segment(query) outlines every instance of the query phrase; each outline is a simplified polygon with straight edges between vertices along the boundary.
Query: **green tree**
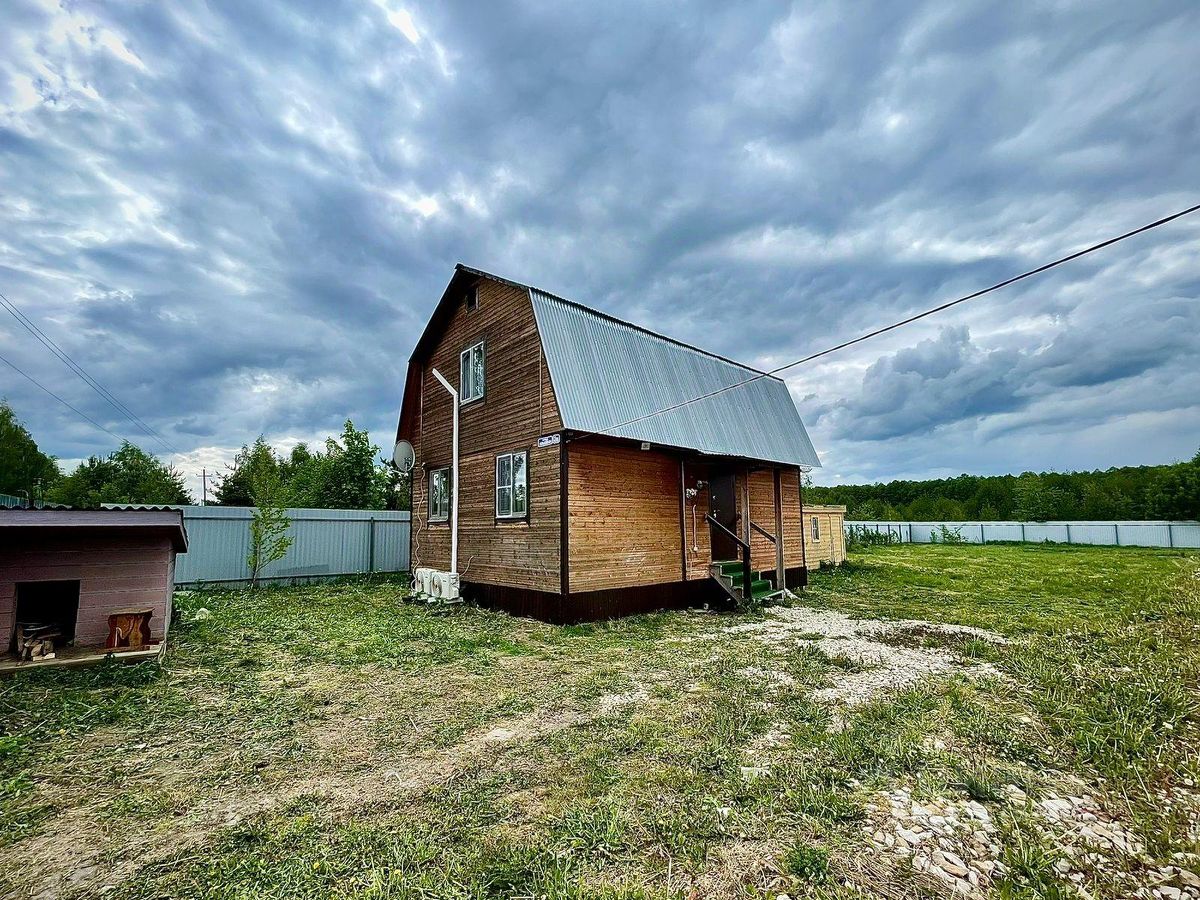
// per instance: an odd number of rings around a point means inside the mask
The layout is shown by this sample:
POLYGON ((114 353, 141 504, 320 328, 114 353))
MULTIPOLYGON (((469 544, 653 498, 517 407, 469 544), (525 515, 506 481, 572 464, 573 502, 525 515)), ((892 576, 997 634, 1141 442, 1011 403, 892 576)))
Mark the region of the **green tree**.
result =
POLYGON ((253 506, 253 484, 262 479, 278 483, 278 497, 285 506, 316 508, 372 509, 405 508, 397 505, 406 495, 404 479, 388 464, 378 458, 379 448, 371 443, 368 431, 356 429, 352 421, 347 419, 340 436, 327 438, 323 451, 314 451, 304 443, 297 444, 286 458, 280 457, 261 434, 252 445, 243 446, 216 490, 217 501, 222 505, 253 506))
POLYGON ((1190 461, 1177 466, 1162 476, 1148 493, 1148 506, 1151 515, 1156 518, 1172 520, 1191 520, 1200 519, 1200 450, 1190 461))
POLYGON ((260 435, 251 446, 244 445, 236 455, 233 464, 228 467, 229 471, 222 477, 214 492, 217 504, 224 506, 238 506, 245 507, 254 505, 253 488, 256 483, 264 484, 282 481, 281 463, 264 437, 260 435))
POLYGON ((352 421, 346 420, 340 443, 332 437, 326 440, 325 481, 323 488, 324 505, 330 508, 363 509, 378 509, 384 507, 388 481, 387 471, 376 460, 380 449, 371 443, 368 432, 355 429, 352 421))
POLYGON ((129 442, 123 442, 121 447, 106 457, 93 456, 83 462, 70 474, 58 481, 48 494, 49 500, 79 508, 98 508, 101 503, 131 503, 189 505, 194 502, 184 485, 182 474, 129 442))
POLYGON ((285 511, 283 499, 286 489, 277 471, 273 472, 268 470, 254 474, 251 486, 251 494, 254 501, 254 511, 252 516, 250 549, 247 562, 251 572, 251 587, 257 587, 262 570, 269 564, 283 558, 293 541, 289 534, 291 522, 285 511))
POLYGON ((10 404, 4 400, 0 400, 0 493, 20 496, 27 495, 33 499, 39 484, 45 489, 53 485, 61 476, 55 459, 41 452, 31 434, 17 418, 10 404))
POLYGON ((411 510, 412 473, 402 473, 391 461, 385 461, 386 480, 385 508, 393 510, 411 510))
POLYGON ((1061 488, 1046 483, 1044 477, 1033 473, 1024 473, 1018 480, 1015 490, 1015 516, 1020 521, 1044 521, 1068 518, 1064 513, 1064 508, 1068 502, 1068 497, 1061 488))
POLYGON ((371 443, 368 431, 356 429, 352 421, 346 420, 340 439, 331 437, 326 440, 324 452, 313 453, 304 445, 298 445, 288 463, 284 465, 290 484, 293 500, 297 505, 316 508, 374 509, 395 508, 400 482, 392 467, 378 458, 379 448, 371 443))

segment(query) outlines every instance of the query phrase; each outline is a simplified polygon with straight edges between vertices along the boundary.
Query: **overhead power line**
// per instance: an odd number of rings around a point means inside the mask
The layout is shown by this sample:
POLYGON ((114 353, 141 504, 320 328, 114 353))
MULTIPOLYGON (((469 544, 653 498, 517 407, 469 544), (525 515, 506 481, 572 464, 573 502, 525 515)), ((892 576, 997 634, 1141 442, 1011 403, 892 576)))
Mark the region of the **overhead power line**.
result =
POLYGON ((178 452, 161 434, 146 423, 106 388, 87 372, 64 350, 10 300, 0 292, 0 302, 15 319, 31 334, 119 413, 140 429, 148 436, 156 440, 167 452, 174 453, 178 452))
POLYGON ((984 288, 814 353, 768 371, 756 374, 739 382, 613 425, 596 431, 590 431, 575 435, 576 439, 594 435, 602 435, 684 407, 771 376, 873 338, 1036 275, 1169 223, 1200 210, 1200 203, 1112 238, 1100 242, 984 288))
POLYGON ((43 385, 6 358, 0 354, 0 361, 5 363, 41 390, 55 399, 82 418, 96 427, 121 441, 128 441, 123 436, 112 431, 71 404, 56 393, 43 385))

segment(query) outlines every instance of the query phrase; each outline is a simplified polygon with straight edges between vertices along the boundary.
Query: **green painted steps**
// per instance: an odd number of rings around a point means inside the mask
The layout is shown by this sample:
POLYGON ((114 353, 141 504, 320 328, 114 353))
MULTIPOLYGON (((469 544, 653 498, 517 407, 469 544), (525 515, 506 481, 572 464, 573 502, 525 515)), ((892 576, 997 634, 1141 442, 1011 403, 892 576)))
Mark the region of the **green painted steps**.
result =
MULTIPOLYGON (((733 589, 743 592, 744 578, 743 564, 739 561, 722 561, 717 563, 723 576, 727 577, 730 581, 733 589)), ((753 577, 757 573, 752 573, 751 590, 751 596, 756 599, 763 597, 773 592, 774 588, 769 580, 753 577)))

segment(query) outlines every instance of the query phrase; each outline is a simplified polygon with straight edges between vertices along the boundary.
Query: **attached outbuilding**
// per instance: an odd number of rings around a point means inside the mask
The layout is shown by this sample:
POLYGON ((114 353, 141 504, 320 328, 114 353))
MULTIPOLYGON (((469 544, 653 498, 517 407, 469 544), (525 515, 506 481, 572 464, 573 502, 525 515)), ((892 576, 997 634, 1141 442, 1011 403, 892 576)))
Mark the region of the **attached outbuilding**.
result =
POLYGON ((454 411, 458 404, 457 566, 463 595, 500 608, 562 623, 755 595, 806 584, 809 566, 844 560, 843 507, 804 507, 803 472, 821 465, 786 385, 776 377, 535 288, 459 265, 410 358, 397 438, 414 447, 412 558, 414 568, 450 569, 453 543, 454 411))
POLYGON ((180 509, 145 510, 0 510, 0 669, 52 662, 69 662, 113 654, 148 655, 158 651, 166 637, 170 620, 176 554, 187 551, 187 535, 180 509))

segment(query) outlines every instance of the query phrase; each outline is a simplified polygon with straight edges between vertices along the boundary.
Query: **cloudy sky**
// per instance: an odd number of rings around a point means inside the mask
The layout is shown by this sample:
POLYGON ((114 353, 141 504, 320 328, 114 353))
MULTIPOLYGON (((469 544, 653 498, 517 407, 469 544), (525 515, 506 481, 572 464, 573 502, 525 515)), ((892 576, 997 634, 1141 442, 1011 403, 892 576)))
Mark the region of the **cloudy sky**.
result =
MULTIPOLYGON (((404 362, 457 260, 531 283, 760 367, 772 367, 1200 201, 1200 99, 1194 82, 1200 7, 1190 2, 892 3, 447 3, 402 5, 401 1, 90 3, 4 1, 0 34, 0 290, 179 453, 163 454, 191 476, 262 432, 282 446, 335 432, 348 416, 387 445, 399 410, 404 362)), ((788 381, 825 464, 819 483, 1162 462, 1190 456, 1200 444, 1200 215, 791 373, 788 381)), ((116 441, 0 364, 0 388, 46 450, 68 460, 113 449, 116 441)), ((115 433, 162 450, 31 339, 9 315, 0 312, 0 354, 115 433)))

